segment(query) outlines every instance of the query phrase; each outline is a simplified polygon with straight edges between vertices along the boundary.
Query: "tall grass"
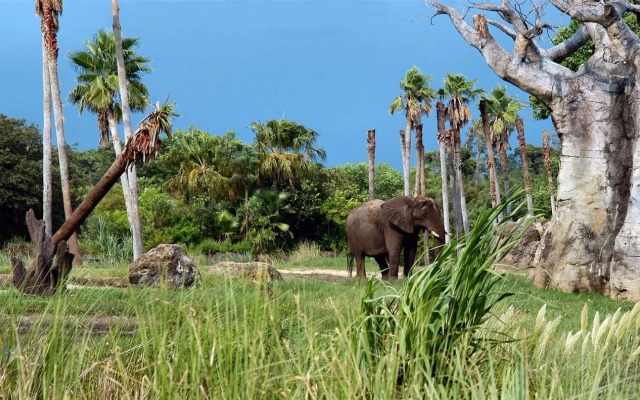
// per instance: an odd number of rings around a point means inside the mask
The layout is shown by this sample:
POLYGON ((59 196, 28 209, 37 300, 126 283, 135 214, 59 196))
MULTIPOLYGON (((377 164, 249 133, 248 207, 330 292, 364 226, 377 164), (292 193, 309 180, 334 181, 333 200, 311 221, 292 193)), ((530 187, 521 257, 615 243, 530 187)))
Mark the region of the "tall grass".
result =
POLYGON ((80 290, 68 292, 46 300, 22 297, 14 291, 0 293, 4 307, 0 327, 0 398, 208 399, 270 398, 297 399, 375 399, 414 398, 445 399, 525 399, 533 398, 620 399, 640 398, 640 305, 602 317, 598 313, 590 320, 585 306, 579 325, 562 331, 559 318, 549 320, 544 306, 530 329, 523 329, 524 312, 512 307, 494 317, 495 305, 504 302, 505 294, 497 290, 500 277, 490 266, 512 246, 515 237, 491 240, 493 212, 486 209, 466 243, 451 243, 437 262, 412 276, 402 287, 370 281, 365 285, 293 282, 274 285, 221 281, 205 274, 202 286, 183 291, 139 289, 80 290), (116 324, 106 335, 92 335, 80 318, 109 312, 136 318, 137 328, 133 336, 116 324), (25 312, 41 314, 40 324, 21 334, 18 317, 25 312), (362 296, 361 309, 349 305, 350 300, 362 296))

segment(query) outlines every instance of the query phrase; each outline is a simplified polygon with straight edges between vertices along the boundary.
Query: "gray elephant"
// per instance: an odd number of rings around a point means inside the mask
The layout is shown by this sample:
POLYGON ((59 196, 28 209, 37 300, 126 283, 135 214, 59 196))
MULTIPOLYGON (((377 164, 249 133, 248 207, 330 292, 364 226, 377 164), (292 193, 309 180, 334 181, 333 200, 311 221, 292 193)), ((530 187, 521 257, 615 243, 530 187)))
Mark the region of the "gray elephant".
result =
MULTIPOLYGON (((435 201, 431 198, 423 196, 412 197, 406 196, 397 196, 387 201, 379 200, 372 200, 364 203, 351 212, 346 221, 346 233, 350 249, 350 255, 348 265, 349 276, 352 275, 354 257, 357 264, 357 272, 356 277, 365 277, 364 256, 370 256, 376 260, 381 270, 383 279, 397 279, 399 262, 401 252, 404 248, 404 275, 407 276, 415 260, 419 235, 422 230, 426 229, 433 234, 437 247, 443 246, 445 238, 445 231, 440 211, 435 201)), ((436 255, 440 254, 440 249, 436 249, 436 255)))

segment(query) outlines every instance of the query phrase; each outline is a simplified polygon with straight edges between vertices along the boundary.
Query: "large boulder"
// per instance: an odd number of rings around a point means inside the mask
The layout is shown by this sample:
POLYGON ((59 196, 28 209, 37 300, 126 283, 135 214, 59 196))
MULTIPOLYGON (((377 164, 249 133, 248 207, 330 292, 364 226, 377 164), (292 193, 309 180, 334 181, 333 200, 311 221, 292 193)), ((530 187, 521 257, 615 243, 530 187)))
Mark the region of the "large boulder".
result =
POLYGON ((164 287, 176 289, 189 287, 194 284, 198 272, 192 260, 186 256, 179 245, 173 244, 162 244, 144 254, 129 266, 129 282, 134 285, 158 287, 164 287))
POLYGON ((211 266, 210 273, 235 279, 251 280, 258 282, 263 282, 282 281, 283 279, 279 271, 270 264, 262 262, 255 262, 241 263, 229 261, 224 261, 211 266))
MULTIPOLYGON (((547 221, 543 222, 537 221, 531 225, 518 242, 500 262, 501 266, 505 266, 517 269, 525 268, 536 265, 535 257, 539 247, 543 231, 547 221)), ((509 232, 516 228, 517 224, 513 224, 505 228, 509 232)))

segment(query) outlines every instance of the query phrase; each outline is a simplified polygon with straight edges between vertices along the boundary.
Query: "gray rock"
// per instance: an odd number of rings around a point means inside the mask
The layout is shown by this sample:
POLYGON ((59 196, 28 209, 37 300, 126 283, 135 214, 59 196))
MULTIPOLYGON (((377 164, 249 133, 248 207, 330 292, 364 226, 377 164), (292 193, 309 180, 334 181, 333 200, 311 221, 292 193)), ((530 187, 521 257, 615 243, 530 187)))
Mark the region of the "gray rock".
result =
POLYGON ((260 262, 239 263, 230 261, 225 261, 216 264, 210 267, 210 272, 217 275, 229 277, 235 279, 241 279, 250 280, 258 282, 262 282, 283 281, 282 276, 278 270, 268 263, 260 262))
POLYGON ((179 245, 173 244, 162 244, 144 254, 129 266, 129 282, 134 285, 158 287, 164 287, 176 289, 189 287, 194 284, 198 272, 192 260, 186 256, 179 245))
MULTIPOLYGON (((515 245, 500 263, 515 268, 525 268, 536 265, 536 252, 538 251, 546 222, 542 222, 536 221, 524 234, 517 244, 515 245)), ((512 224, 505 229, 508 231, 515 229, 516 224, 512 224)))

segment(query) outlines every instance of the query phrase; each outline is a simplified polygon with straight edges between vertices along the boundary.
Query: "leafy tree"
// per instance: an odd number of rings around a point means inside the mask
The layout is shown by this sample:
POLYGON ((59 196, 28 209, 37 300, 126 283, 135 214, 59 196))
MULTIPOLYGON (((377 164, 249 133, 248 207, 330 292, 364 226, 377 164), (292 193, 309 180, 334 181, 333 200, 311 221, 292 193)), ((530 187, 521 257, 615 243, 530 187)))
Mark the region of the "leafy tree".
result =
POLYGON ((284 248, 286 244, 293 236, 289 229, 289 225, 284 222, 285 215, 291 212, 287 202, 287 196, 283 193, 277 193, 270 189, 263 188, 258 190, 251 198, 249 204, 250 211, 253 216, 252 223, 252 227, 248 237, 254 253, 259 254, 270 253, 284 248))
MULTIPOLYGON (((14 236, 28 237, 25 222, 25 212, 32 207, 38 215, 41 211, 42 182, 32 178, 40 175, 41 168, 42 144, 40 134, 36 126, 32 125, 27 125, 25 120, 12 118, 0 113, 0 168, 0 224, 4 227, 0 235, 0 242, 4 242, 14 236)), ((53 197, 54 210, 59 211, 51 213, 54 226, 59 224, 65 219, 61 209, 61 199, 53 197)), ((59 193, 60 186, 54 182, 53 193, 59 193)), ((54 177, 57 171, 53 170, 54 177)))
POLYGON ((313 162, 326 160, 326 153, 324 149, 316 147, 318 136, 317 132, 297 123, 283 119, 277 120, 272 119, 264 123, 255 122, 250 125, 255 135, 253 145, 256 150, 258 161, 258 181, 271 180, 274 187, 279 183, 288 182, 291 189, 295 188, 295 183, 311 177, 317 173, 317 165, 313 162))

